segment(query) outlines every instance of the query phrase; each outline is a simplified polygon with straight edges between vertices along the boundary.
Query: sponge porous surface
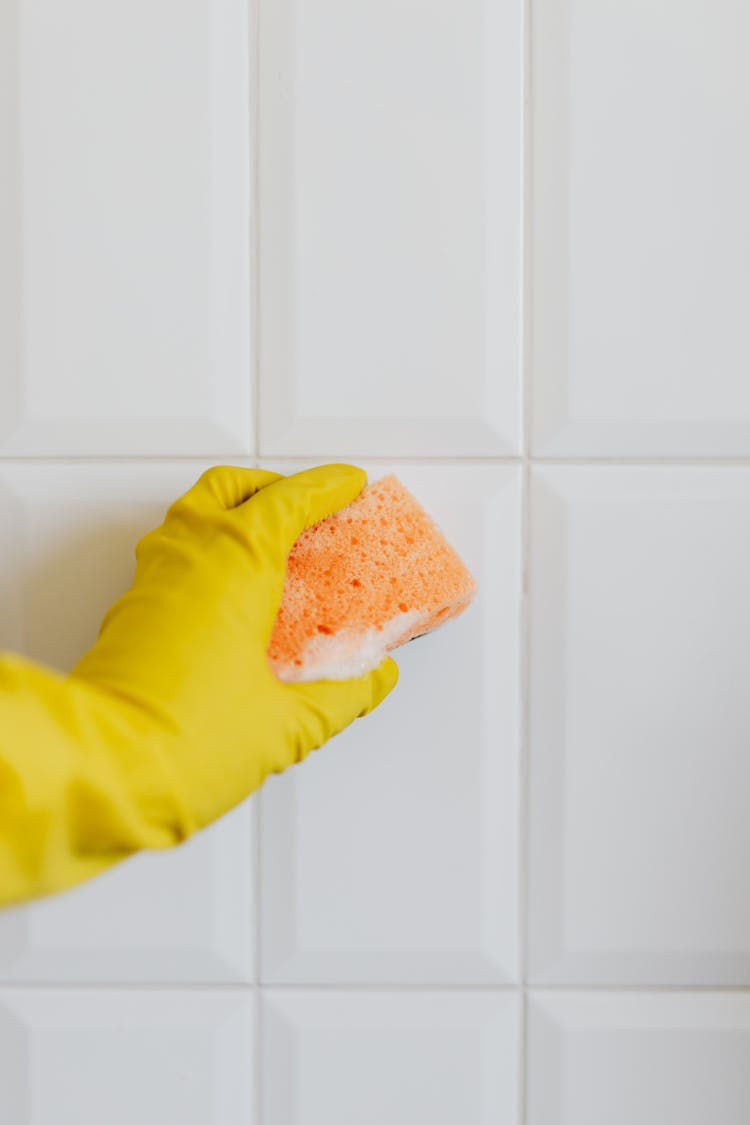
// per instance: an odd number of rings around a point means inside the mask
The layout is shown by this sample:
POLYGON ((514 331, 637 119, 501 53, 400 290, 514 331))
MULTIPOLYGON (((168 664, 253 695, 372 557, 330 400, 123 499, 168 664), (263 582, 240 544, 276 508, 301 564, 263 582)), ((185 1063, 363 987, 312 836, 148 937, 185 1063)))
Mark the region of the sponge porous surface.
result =
POLYGON ((366 487, 355 502, 301 534, 289 555, 284 592, 269 647, 269 662, 276 675, 287 682, 346 678, 366 672, 380 663, 386 652, 458 615, 470 603, 476 588, 472 576, 434 522, 395 476, 387 476, 366 487))

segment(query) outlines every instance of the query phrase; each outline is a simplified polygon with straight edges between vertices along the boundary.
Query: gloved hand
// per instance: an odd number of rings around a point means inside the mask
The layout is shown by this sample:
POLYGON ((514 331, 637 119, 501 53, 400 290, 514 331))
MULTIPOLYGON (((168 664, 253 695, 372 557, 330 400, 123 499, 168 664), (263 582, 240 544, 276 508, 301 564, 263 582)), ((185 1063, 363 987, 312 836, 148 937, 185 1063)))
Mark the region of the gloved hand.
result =
POLYGON ((347 466, 326 466, 284 478, 268 472, 223 467, 209 470, 167 513, 164 523, 139 542, 133 587, 108 611, 96 643, 67 678, 13 656, 0 660, 0 903, 17 901, 78 883, 139 849, 169 847, 220 816, 260 786, 268 774, 284 770, 379 703, 397 682, 397 666, 389 659, 371 674, 343 682, 281 684, 268 669, 266 650, 282 593, 287 555, 300 532, 352 500, 366 483, 363 471, 347 466))

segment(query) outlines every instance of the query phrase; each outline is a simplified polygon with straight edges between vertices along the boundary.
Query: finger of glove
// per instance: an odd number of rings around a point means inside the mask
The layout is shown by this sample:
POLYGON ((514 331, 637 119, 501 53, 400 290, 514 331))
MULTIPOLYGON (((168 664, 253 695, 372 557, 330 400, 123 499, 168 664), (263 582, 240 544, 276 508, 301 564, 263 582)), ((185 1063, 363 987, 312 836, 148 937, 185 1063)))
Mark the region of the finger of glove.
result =
POLYGON ((265 624, 269 638, 282 595, 288 555, 298 536, 307 528, 317 523, 355 499, 366 482, 366 472, 353 466, 333 464, 314 468, 276 480, 235 510, 232 517, 241 522, 262 574, 264 606, 267 610, 265 624))
POLYGON ((373 671, 357 678, 341 681, 323 681, 287 685, 285 693, 293 709, 294 736, 296 741, 295 760, 301 760, 355 720, 373 711, 394 688, 398 680, 398 665, 388 657, 373 671))
POLYGON ((205 471, 192 487, 170 507, 170 513, 177 513, 187 510, 199 512, 234 509, 246 502, 264 488, 279 480, 283 479, 280 474, 258 469, 232 466, 215 466, 205 471))
POLYGON ((138 566, 142 568, 162 554, 165 541, 176 536, 183 538, 187 529, 188 535, 203 534, 209 525, 225 519, 228 512, 245 502, 260 490, 281 479, 280 474, 257 469, 249 469, 233 466, 216 466, 205 471, 190 489, 171 504, 161 525, 154 528, 142 537, 137 544, 135 553, 138 566))
POLYGON ((253 531, 267 530, 273 554, 286 557, 294 542, 301 532, 343 507, 356 498, 366 483, 366 473, 361 469, 347 464, 332 464, 312 468, 289 476, 277 478, 269 488, 263 490, 238 508, 238 516, 252 521, 253 531))

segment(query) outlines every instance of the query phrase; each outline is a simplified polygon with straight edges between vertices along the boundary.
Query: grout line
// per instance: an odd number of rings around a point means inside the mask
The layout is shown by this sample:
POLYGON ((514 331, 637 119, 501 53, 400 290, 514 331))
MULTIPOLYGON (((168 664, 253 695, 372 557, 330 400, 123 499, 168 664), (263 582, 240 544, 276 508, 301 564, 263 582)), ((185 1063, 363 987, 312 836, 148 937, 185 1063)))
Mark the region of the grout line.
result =
MULTIPOLYGON (((250 366, 253 449, 254 463, 257 467, 260 454, 260 420, 261 402, 260 379, 260 240, 260 175, 259 171, 260 137, 260 0, 250 0, 249 6, 248 64, 250 71, 250 202, 250 229, 249 260, 251 301, 250 314, 250 366)), ((263 1058, 263 1019, 260 988, 261 964, 261 833, 262 805, 260 791, 254 795, 253 835, 252 892, 251 897, 254 915, 252 920, 254 993, 253 1014, 253 1120, 259 1124, 262 1119, 263 1058)))
POLYGON ((261 909, 262 893, 262 870, 261 861, 262 839, 262 808, 261 789, 255 792, 254 841, 254 891, 253 895, 254 909, 254 978, 256 987, 260 987, 262 980, 262 957, 261 953, 262 945, 261 909))
POLYGON ((573 455, 569 456, 534 455, 529 457, 530 462, 542 466, 554 466, 603 467, 612 466, 628 468, 646 467, 653 468, 671 468, 750 467, 750 456, 708 456, 704 457, 684 455, 668 456, 629 456, 625 455, 615 456, 604 455, 598 456, 573 455))
POLYGON ((0 465, 69 465, 73 466, 154 464, 193 463, 198 465, 209 462, 226 464, 232 462, 292 462, 306 465, 349 458, 360 462, 391 464, 435 465, 449 467, 455 465, 518 465, 524 460, 520 455, 494 456, 417 456, 402 454, 395 454, 391 456, 323 452, 315 455, 266 454, 255 457, 246 451, 225 452, 221 453, 188 454, 120 455, 85 455, 77 456, 59 455, 0 456, 0 465))
POLYGON ((246 451, 225 451, 220 453, 96 455, 49 455, 7 456, 0 454, 0 467, 35 467, 56 466, 65 467, 126 466, 141 465, 148 466, 228 464, 289 462, 307 465, 348 458, 373 464, 394 465, 400 464, 430 467, 511 467, 516 466, 573 468, 577 467, 679 469, 750 468, 750 457, 612 457, 587 457, 579 456, 561 457, 524 455, 432 455, 418 456, 396 453, 390 456, 334 453, 307 455, 273 453, 255 457, 246 451))
POLYGON ((6 991, 68 991, 95 992, 100 991, 158 993, 166 992, 229 993, 236 992, 254 996, 257 988, 252 981, 233 980, 229 981, 121 981, 98 980, 84 981, 55 979, 57 980, 26 980, 0 981, 0 994, 6 991))
POLYGON ((521 485, 521 587, 519 657, 519 672, 518 819, 518 859, 517 866, 519 885, 517 890, 519 962, 521 984, 518 1035, 518 1125, 526 1125, 528 1116, 527 1097, 529 1063, 528 1058, 528 944, 529 814, 530 641, 531 489, 531 457, 533 428, 532 339, 532 208, 531 189, 533 173, 531 139, 533 125, 531 99, 532 67, 531 44, 531 0, 523 0, 522 28, 521 199, 520 310, 523 471, 521 485))
POLYGON ((518 807, 519 811, 518 839, 519 855, 518 934, 521 984, 525 987, 528 980, 530 841, 531 796, 530 791, 531 670, 531 528, 532 520, 531 467, 527 464, 524 469, 522 485, 522 512, 521 545, 522 574, 519 688, 520 700, 519 735, 518 807))
POLYGON ((318 464, 327 461, 352 461, 356 463, 394 464, 433 465, 448 467, 470 465, 502 465, 515 466, 521 464, 525 458, 520 454, 496 455, 414 455, 395 453, 391 455, 372 454, 350 451, 324 451, 314 454, 304 455, 265 451, 260 458, 262 462, 271 464, 284 462, 299 463, 303 465, 318 464))
POLYGON ((530 197, 533 173, 530 137, 533 126, 531 106, 531 0, 523 0, 521 57, 522 61, 521 154, 520 273, 520 373, 522 404, 522 445, 524 460, 528 461, 531 455, 533 426, 532 363, 533 352, 532 337, 532 266, 531 257, 532 235, 532 202, 530 197))
POLYGON ((518 869, 519 885, 517 897, 520 974, 522 985, 526 981, 528 834, 527 827, 529 806, 527 789, 529 706, 529 646, 530 494, 531 405, 530 290, 530 233, 531 211, 529 196, 530 174, 530 79, 531 73, 530 40, 531 0, 523 0, 521 57, 522 61, 521 124, 522 153, 521 170, 521 251, 520 259, 521 377, 523 412, 522 438, 523 468, 521 487, 521 524, 520 528, 521 590, 519 643, 519 657, 518 802, 518 869))
POLYGON ((308 981, 292 982, 266 982, 259 985, 260 992, 318 992, 329 993, 352 992, 381 993, 404 993, 408 994, 423 993, 450 993, 459 992, 503 994, 508 995, 520 993, 520 986, 515 983, 445 981, 419 982, 404 982, 394 981, 370 982, 359 980, 337 982, 312 982, 308 981))
POLYGON ((0 453, 0 466, 75 466, 79 467, 102 466, 114 466, 192 464, 197 465, 255 463, 257 459, 250 453, 237 451, 219 453, 164 454, 144 455, 135 453, 130 455, 32 456, 4 456, 0 453))
POLYGON ((263 1026, 261 1003, 261 878, 261 807, 260 792, 256 792, 256 813, 254 818, 255 844, 253 901, 254 905, 254 977, 255 999, 255 1032, 253 1048, 255 1071, 255 1102, 254 1109, 256 1122, 261 1122, 263 1067, 262 1030, 263 1026))
POLYGON ((261 967, 261 842, 261 792, 257 790, 251 799, 254 805, 253 826, 253 889, 251 897, 254 913, 252 930, 254 946, 253 969, 255 1004, 255 1014, 253 1052, 253 1058, 255 1070, 254 1104, 255 1121, 260 1122, 262 1075, 262 1021, 260 997, 261 967))
POLYGON ((0 981, 0 995, 5 992, 87 992, 107 991, 129 993, 234 993, 260 997, 265 993, 305 993, 430 994, 446 994, 459 993, 501 995, 518 995, 525 1004, 531 995, 657 995, 693 995, 750 996, 750 984, 692 983, 671 984, 619 983, 543 983, 526 985, 509 983, 443 981, 415 983, 393 982, 294 982, 255 984, 249 981, 106 981, 65 981, 59 980, 0 981))
POLYGON ((580 994, 639 994, 650 995, 675 994, 735 994, 750 995, 750 984, 703 983, 645 983, 579 982, 574 981, 567 983, 539 983, 526 986, 526 992, 536 994, 542 993, 553 994, 575 993, 580 994))
POLYGON ((529 1070, 528 1061, 528 994, 524 987, 521 996, 521 1002, 519 1020, 519 1060, 518 1095, 519 1125, 526 1125, 528 1116, 528 1074, 529 1070))
POLYGON ((253 1101, 254 1123, 260 1123, 262 1119, 263 1108, 264 1066, 263 1033, 264 1017, 260 991, 256 990, 254 998, 254 1033, 253 1050, 255 1067, 253 1101))
POLYGON ((250 312, 250 367, 249 376, 251 380, 252 428, 255 460, 260 457, 260 418, 261 402, 260 379, 260 245, 261 241, 260 218, 260 87, 259 75, 260 67, 260 0, 250 0, 249 9, 250 24, 249 29, 250 107, 250 128, 251 132, 250 155, 250 235, 249 256, 251 305, 250 312))

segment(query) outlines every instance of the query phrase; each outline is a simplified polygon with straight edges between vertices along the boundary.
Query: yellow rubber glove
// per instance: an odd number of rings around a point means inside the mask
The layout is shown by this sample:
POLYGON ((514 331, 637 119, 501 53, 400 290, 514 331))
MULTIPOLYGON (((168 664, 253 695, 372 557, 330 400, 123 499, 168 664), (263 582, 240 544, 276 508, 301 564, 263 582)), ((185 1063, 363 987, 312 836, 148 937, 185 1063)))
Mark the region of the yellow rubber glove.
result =
POLYGON ((363 471, 347 466, 326 466, 283 478, 268 472, 223 467, 209 470, 167 513, 163 524, 140 540, 133 586, 107 613, 97 642, 67 677, 14 656, 0 657, 0 904, 16 902, 77 884, 138 850, 173 846, 223 814, 260 786, 268 774, 284 770, 378 704, 396 683, 398 669, 390 659, 370 674, 349 681, 291 685, 278 682, 267 665, 266 650, 283 588, 287 554, 301 531, 352 500, 366 482, 363 471))

